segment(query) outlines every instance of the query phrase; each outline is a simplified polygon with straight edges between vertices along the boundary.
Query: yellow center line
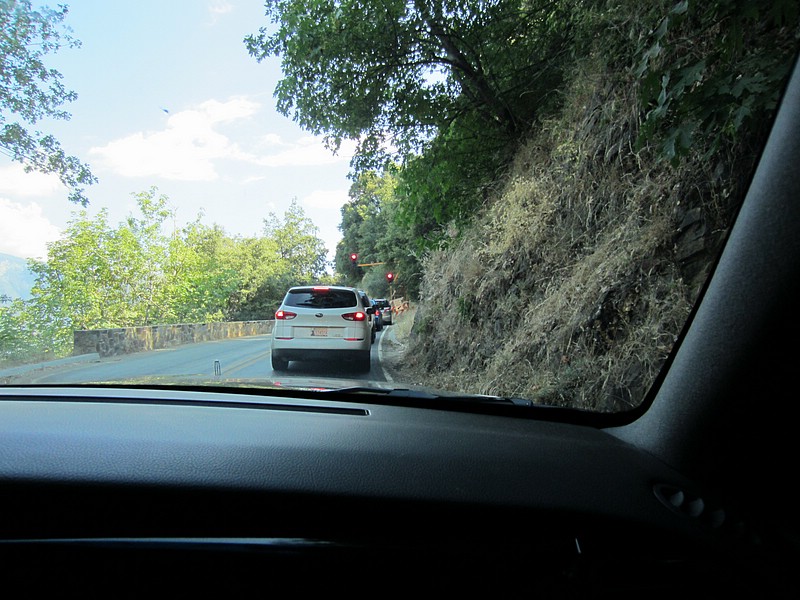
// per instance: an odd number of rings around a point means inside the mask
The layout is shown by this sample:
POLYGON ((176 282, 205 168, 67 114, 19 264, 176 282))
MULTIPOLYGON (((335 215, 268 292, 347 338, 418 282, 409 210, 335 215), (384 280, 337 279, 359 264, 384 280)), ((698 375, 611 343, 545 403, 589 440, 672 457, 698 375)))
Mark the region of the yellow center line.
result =
POLYGON ((221 362, 222 376, 228 376, 236 373, 236 372, 251 366, 259 361, 263 360, 266 366, 268 363, 267 359, 269 354, 269 348, 263 352, 236 362, 231 363, 227 365, 223 362, 221 362))

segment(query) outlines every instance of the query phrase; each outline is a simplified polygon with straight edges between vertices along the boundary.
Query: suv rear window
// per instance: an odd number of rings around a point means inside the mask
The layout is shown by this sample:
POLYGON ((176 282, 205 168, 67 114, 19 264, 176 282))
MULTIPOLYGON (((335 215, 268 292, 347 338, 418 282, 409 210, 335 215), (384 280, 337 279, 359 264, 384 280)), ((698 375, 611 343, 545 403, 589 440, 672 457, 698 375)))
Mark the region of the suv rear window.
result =
POLYGON ((386 308, 390 307, 390 305, 388 301, 383 299, 377 299, 379 300, 375 300, 375 305, 380 308, 386 308))
POLYGON ((284 301, 284 305, 295 307, 306 307, 310 308, 331 309, 355 307, 358 303, 354 292, 347 290, 339 290, 324 288, 303 288, 289 291, 284 301))

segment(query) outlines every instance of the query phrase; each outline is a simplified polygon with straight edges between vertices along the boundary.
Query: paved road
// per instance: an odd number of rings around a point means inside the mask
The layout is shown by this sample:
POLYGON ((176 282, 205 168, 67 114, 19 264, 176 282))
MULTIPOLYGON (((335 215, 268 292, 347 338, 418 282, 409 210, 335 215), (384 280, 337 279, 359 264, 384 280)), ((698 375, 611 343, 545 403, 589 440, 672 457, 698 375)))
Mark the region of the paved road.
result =
POLYGON ((329 361, 314 363, 291 362, 288 372, 278 374, 272 371, 270 363, 270 336, 255 336, 179 346, 173 348, 106 358, 91 355, 53 363, 45 363, 23 373, 16 373, 12 383, 59 384, 98 382, 115 382, 151 384, 172 383, 200 384, 204 381, 233 380, 251 382, 265 381, 308 386, 328 387, 372 384, 385 385, 387 380, 379 360, 379 344, 388 330, 384 329, 378 336, 372 348, 372 367, 369 373, 360 372, 348 364, 329 361), (215 374, 215 364, 218 360, 219 374, 215 374))

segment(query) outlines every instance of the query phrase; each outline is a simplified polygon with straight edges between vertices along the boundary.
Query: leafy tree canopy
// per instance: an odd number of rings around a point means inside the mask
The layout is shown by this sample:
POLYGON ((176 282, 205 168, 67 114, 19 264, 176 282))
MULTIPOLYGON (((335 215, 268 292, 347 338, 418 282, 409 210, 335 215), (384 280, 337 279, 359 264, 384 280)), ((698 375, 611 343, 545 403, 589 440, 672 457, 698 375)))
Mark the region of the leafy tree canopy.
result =
POLYGON ((734 141, 741 137, 741 130, 766 122, 776 106, 792 63, 797 40, 800 35, 798 3, 794 0, 761 0, 757 2, 740 2, 736 0, 681 1, 659 8, 655 25, 642 40, 636 56, 635 73, 640 82, 640 95, 645 114, 638 141, 641 148, 646 142, 655 142, 662 156, 676 164, 694 146, 706 147, 707 158, 716 153, 726 141, 734 141), (766 37, 772 41, 766 46, 758 41, 766 37))
POLYGON ((105 208, 92 217, 85 209, 75 212, 60 240, 50 243, 46 261, 29 261, 29 267, 36 277, 30 301, 15 301, 9 306, 0 306, 0 359, 15 360, 33 355, 61 355, 70 352, 74 330, 161 324, 269 318, 289 286, 326 280, 326 250, 313 225, 295 201, 281 218, 272 213, 265 221, 264 236, 249 238, 229 237, 220 226, 202 224, 201 215, 182 228, 170 227, 174 213, 168 198, 154 187, 134 195, 138 210, 115 226, 110 223, 105 208))
POLYGON ((61 6, 56 10, 45 7, 34 9, 29 0, 0 0, 0 152, 25 165, 26 169, 56 174, 68 189, 70 201, 85 205, 89 203, 84 193, 84 187, 97 181, 88 166, 73 156, 67 155, 53 136, 30 128, 44 118, 69 119, 71 115, 62 107, 77 98, 77 94, 65 88, 61 74, 45 64, 46 57, 64 46, 73 47, 80 46, 63 24, 68 11, 67 6, 61 6))
POLYGON ((296 281, 295 285, 313 282, 325 273, 327 265, 327 251, 323 242, 318 236, 319 230, 307 216, 295 198, 280 220, 275 213, 270 213, 269 217, 264 220, 264 234, 266 238, 273 240, 276 245, 278 254, 284 263, 291 266, 287 271, 296 281))
POLYGON ((260 60, 272 55, 282 56, 283 77, 275 90, 279 110, 313 132, 326 134, 335 147, 344 139, 359 139, 358 161, 362 168, 375 167, 384 157, 387 147, 394 147, 401 157, 418 151, 443 128, 467 114, 479 115, 482 125, 514 138, 536 118, 535 109, 560 78, 560 63, 553 57, 562 56, 568 45, 572 12, 565 2, 549 0, 512 1, 508 0, 268 0, 267 15, 277 27, 265 27, 245 40, 249 53, 260 60))
POLYGON ((336 273, 343 283, 365 289, 374 297, 389 297, 393 291, 396 295, 416 297, 418 292, 421 270, 417 246, 412 229, 403 224, 398 214, 402 201, 398 191, 400 172, 394 167, 380 173, 369 171, 360 174, 352 185, 349 194, 351 199, 341 208, 342 218, 340 226, 342 238, 337 247, 336 258, 336 273), (349 256, 352 251, 359 255, 359 263, 385 263, 371 267, 360 267, 352 265, 349 256), (397 277, 391 289, 384 275, 390 271, 397 277))

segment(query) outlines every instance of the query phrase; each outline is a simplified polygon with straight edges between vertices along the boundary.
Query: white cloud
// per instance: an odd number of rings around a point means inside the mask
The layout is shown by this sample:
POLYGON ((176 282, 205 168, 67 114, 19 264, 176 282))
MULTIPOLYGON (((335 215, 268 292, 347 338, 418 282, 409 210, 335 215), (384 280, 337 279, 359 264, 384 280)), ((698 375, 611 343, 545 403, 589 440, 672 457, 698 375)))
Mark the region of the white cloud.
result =
POLYGON ((271 167, 306 166, 312 166, 332 164, 350 160, 356 148, 356 142, 345 141, 336 154, 326 147, 322 138, 311 136, 304 137, 293 143, 280 142, 278 136, 270 135, 264 139, 271 145, 282 145, 286 148, 277 153, 258 158, 255 162, 260 165, 271 167))
POLYGON ((14 196, 35 197, 47 196, 64 189, 56 174, 43 174, 35 171, 26 173, 22 164, 14 163, 0 169, 0 194, 6 194, 14 196))
POLYGON ((274 133, 270 133, 265 135, 261 138, 262 143, 266 146, 280 146, 285 145, 280 136, 274 133))
POLYGON ((256 114, 261 105, 244 98, 234 98, 224 102, 209 100, 192 109, 181 111, 169 116, 164 131, 138 132, 110 142, 104 146, 91 148, 89 154, 98 158, 100 165, 126 177, 159 177, 172 180, 193 181, 213 181, 220 178, 215 164, 222 159, 273 168, 326 165, 349 161, 356 148, 355 142, 346 141, 336 154, 326 147, 321 137, 305 136, 294 142, 284 141, 274 133, 265 134, 257 141, 253 139, 253 146, 262 150, 247 151, 218 130, 218 125, 248 118, 256 114))
POLYGON ((213 129, 216 124, 245 118, 254 114, 259 108, 258 104, 243 98, 235 98, 225 102, 210 100, 193 109, 178 112, 168 118, 166 129, 158 132, 139 132, 111 142, 105 146, 90 148, 90 154, 99 157, 102 165, 123 176, 134 177, 158 176, 166 179, 189 181, 213 181, 219 177, 214 164, 215 160, 228 158, 249 161, 254 159, 243 152, 228 137, 213 129))
POLYGON ((42 259, 46 258, 47 252, 46 244, 59 238, 60 230, 44 216, 40 205, 34 202, 23 205, 0 197, 0 252, 26 258, 35 258, 42 259))
POLYGON ((334 260, 336 247, 342 236, 338 228, 341 218, 341 208, 349 199, 348 192, 344 190, 317 190, 302 198, 300 203, 307 208, 306 214, 312 219, 319 229, 319 236, 324 242, 328 251, 328 260, 334 260))
POLYGON ((233 9, 233 5, 228 2, 224 0, 215 0, 210 3, 208 8, 209 12, 213 15, 218 15, 230 13, 233 9))
POLYGON ((333 190, 327 191, 321 190, 317 190, 302 199, 302 203, 306 206, 312 209, 332 209, 337 211, 350 199, 347 190, 333 190))
POLYGON ((198 106, 199 111, 206 114, 212 123, 228 121, 244 118, 255 114, 260 107, 260 105, 245 98, 233 98, 226 102, 220 102, 216 100, 209 100, 198 106))
POLYGON ((253 176, 245 178, 242 182, 242 184, 245 185, 262 181, 266 180, 268 178, 265 176, 253 176))

